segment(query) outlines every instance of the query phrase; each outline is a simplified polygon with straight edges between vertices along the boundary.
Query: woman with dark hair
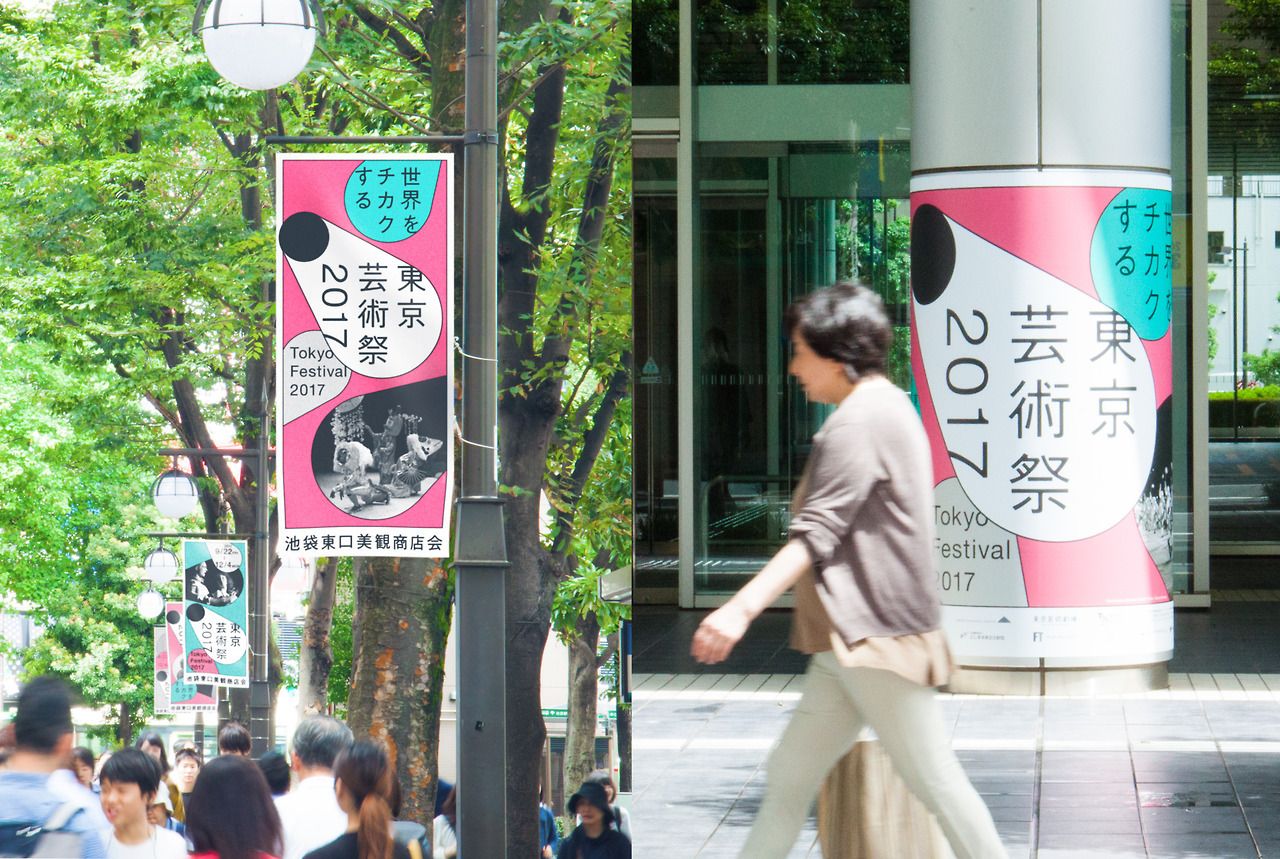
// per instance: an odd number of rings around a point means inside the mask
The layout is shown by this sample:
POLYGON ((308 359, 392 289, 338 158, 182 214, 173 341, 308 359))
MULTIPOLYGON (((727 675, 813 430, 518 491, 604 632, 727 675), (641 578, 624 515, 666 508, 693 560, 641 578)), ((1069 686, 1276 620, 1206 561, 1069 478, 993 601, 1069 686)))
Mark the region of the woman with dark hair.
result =
POLYGON ((162 776, 158 795, 165 804, 169 814, 180 822, 185 822, 185 810, 181 792, 170 776, 170 767, 163 739, 157 732, 146 732, 140 736, 135 747, 152 757, 160 765, 162 776))
POLYGON ((265 779, 257 765, 248 758, 237 755, 224 755, 213 759, 204 766, 196 780, 186 824, 186 834, 193 847, 192 859, 271 859, 282 854, 281 823, 265 779))
POLYGON ((92 789, 94 777, 94 770, 95 758, 92 751, 84 747, 76 747, 71 750, 71 770, 75 775, 78 782, 87 789, 92 789))
POLYGON ((943 631, 933 563, 933 472, 929 442, 910 398, 884 376, 893 331, 878 295, 862 285, 840 283, 805 296, 788 308, 784 320, 794 348, 789 367, 810 401, 837 406, 818 432, 794 502, 788 542, 726 605, 706 616, 695 634, 691 654, 703 663, 721 663, 745 633, 751 621, 794 585, 792 647, 811 655, 801 700, 768 761, 766 795, 741 856, 745 859, 780 859, 790 852, 827 772, 850 750, 864 724, 872 728, 907 786, 934 814, 958 859, 995 859, 1006 855, 987 807, 972 786, 954 754, 933 688, 947 682, 952 662, 943 631))
POLYGON ((632 840, 629 812, 624 808, 616 804, 618 792, 617 788, 608 770, 601 769, 594 771, 587 776, 586 781, 598 784, 605 789, 607 800, 614 819, 614 825, 628 840, 632 840))
POLYGON ((393 840, 390 803, 392 774, 386 751, 382 745, 366 740, 354 743, 336 759, 333 770, 338 804, 348 817, 347 831, 332 842, 306 854, 304 859, 411 859, 407 848, 393 840))

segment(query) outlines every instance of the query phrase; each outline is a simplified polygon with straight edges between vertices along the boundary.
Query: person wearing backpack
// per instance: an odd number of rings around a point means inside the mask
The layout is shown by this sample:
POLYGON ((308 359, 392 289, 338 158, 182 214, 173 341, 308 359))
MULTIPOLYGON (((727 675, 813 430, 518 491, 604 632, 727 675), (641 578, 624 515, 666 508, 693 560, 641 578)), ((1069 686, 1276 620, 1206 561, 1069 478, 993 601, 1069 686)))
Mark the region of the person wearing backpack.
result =
POLYGON ((106 859, 105 846, 92 822, 78 804, 63 801, 47 787, 49 778, 58 768, 69 766, 73 737, 70 709, 70 692, 63 682, 54 677, 38 677, 26 684, 20 692, 17 712, 12 722, 17 745, 0 775, 0 856, 106 859))

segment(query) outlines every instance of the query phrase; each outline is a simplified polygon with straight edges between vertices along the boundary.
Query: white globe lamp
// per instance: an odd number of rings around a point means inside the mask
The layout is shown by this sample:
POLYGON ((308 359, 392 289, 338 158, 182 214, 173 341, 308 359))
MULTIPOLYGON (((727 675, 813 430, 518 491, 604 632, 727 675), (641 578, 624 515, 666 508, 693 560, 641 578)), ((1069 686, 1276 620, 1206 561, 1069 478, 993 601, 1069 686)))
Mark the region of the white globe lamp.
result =
POLYGON ((161 546, 149 553, 144 560, 143 567, 145 577, 154 584, 160 584, 172 580, 177 576, 179 568, 179 561, 175 554, 161 546))
POLYGON ((137 608, 139 613, 143 618, 152 619, 158 617, 163 613, 165 605, 165 597, 150 586, 140 594, 137 601, 137 608))
POLYGON ((161 475, 153 482, 151 492, 154 503, 162 516, 173 519, 180 519, 193 511, 198 501, 198 490, 196 484, 189 475, 173 467, 161 475))
POLYGON ((251 90, 269 90, 289 83, 305 68, 311 57, 318 34, 324 35, 324 23, 316 0, 202 0, 197 6, 193 30, 200 34, 210 63, 223 78, 240 87, 251 90))

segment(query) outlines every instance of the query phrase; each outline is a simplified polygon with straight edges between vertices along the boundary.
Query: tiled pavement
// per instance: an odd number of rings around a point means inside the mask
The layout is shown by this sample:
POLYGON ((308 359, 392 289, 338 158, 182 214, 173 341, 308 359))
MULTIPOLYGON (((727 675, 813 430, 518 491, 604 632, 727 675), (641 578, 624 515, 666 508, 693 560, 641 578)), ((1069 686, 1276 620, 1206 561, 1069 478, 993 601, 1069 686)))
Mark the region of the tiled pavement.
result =
MULTIPOLYGON (((1258 602, 1256 593, 1247 604, 1220 599, 1210 613, 1178 613, 1178 643, 1170 689, 1134 696, 1041 698, 939 695, 959 758, 992 811, 1011 858, 1144 857, 1280 857, 1280 646, 1280 602, 1258 602)), ((767 615, 737 658, 752 668, 728 667, 737 673, 694 673, 682 667, 688 632, 700 613, 637 606, 635 671, 666 667, 675 671, 635 674, 633 818, 645 823, 637 827, 636 856, 669 859, 732 857, 742 844, 763 792, 763 761, 798 698, 801 683, 776 616, 767 615)), ((812 818, 791 857, 820 857, 812 818)))

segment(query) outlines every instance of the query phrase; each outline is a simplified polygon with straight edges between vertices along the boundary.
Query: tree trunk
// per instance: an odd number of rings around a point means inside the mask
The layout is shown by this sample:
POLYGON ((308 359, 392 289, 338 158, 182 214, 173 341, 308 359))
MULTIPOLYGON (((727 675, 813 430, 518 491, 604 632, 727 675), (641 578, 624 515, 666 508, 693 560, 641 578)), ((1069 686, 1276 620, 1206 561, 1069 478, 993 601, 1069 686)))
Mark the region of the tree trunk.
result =
POLYGON ((573 791, 595 768, 595 741, 597 714, 599 661, 596 654, 599 638, 599 623, 596 614, 592 612, 577 618, 575 637, 569 643, 567 726, 564 759, 564 785, 566 792, 573 791))
POLYGON ((348 704, 348 723, 357 738, 368 736, 386 743, 402 792, 401 819, 417 821, 430 829, 435 801, 445 646, 451 619, 452 588, 446 569, 431 558, 366 558, 356 571, 355 651, 353 655, 353 685, 348 704))
POLYGON ((118 712, 119 716, 119 722, 116 733, 117 738, 123 747, 131 747, 133 738, 132 714, 130 705, 126 702, 121 702, 118 712))
POLYGON ((317 563, 310 592, 299 657, 298 718, 308 714, 327 712, 327 686, 333 661, 330 639, 336 590, 338 558, 326 558, 317 563))

